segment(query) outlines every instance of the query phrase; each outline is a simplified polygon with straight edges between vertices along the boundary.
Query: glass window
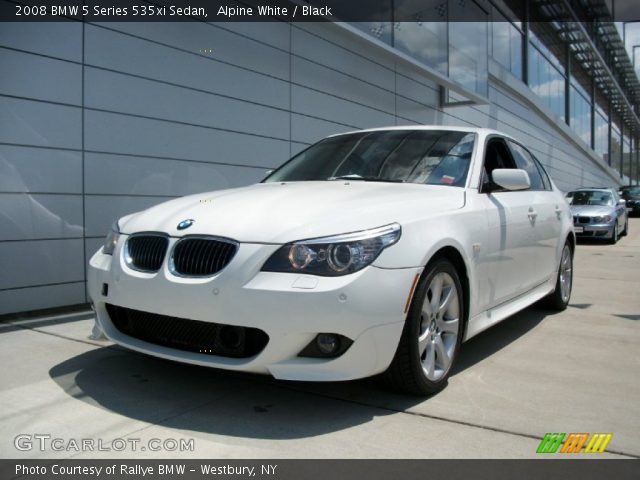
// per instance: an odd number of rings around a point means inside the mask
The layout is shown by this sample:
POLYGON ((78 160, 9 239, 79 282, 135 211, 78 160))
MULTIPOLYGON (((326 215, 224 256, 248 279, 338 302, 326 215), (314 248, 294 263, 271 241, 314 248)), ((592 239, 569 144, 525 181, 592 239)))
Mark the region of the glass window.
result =
POLYGON ((351 22, 351 26, 352 25, 366 33, 372 37, 383 42, 384 43, 390 45, 392 44, 392 27, 390 22, 351 22))
POLYGON ((570 127, 586 144, 590 145, 591 139, 591 106, 588 95, 580 85, 572 81, 570 89, 570 127))
POLYGON ((265 181, 269 182, 292 181, 322 181, 344 179, 359 181, 400 182, 455 186, 464 186, 475 141, 475 134, 466 132, 433 130, 388 130, 384 131, 363 132, 334 136, 321 141, 302 152, 271 174, 265 181))
POLYGON ((533 91, 552 112, 559 118, 564 120, 564 99, 565 77, 558 69, 554 62, 549 61, 536 47, 532 46, 529 52, 529 86, 533 91))
MULTIPOLYGON (((374 7, 366 9, 385 18, 393 17, 393 21, 361 22, 350 22, 354 27, 408 55, 423 64, 450 78, 465 88, 478 93, 484 96, 488 96, 488 52, 489 48, 488 13, 473 0, 458 1, 436 0, 374 0, 374 7)), ((522 77, 521 55, 522 35, 513 24, 509 23, 510 29, 507 33, 509 44, 506 60, 508 66, 516 76, 522 77)), ((360 2, 355 2, 353 6, 343 7, 349 11, 362 7, 360 2)))
POLYGON ((620 162, 622 151, 622 146, 621 131, 616 122, 614 121, 611 126, 611 157, 608 163, 614 168, 618 166, 620 162))
POLYGON ((543 182, 544 188, 546 190, 552 190, 552 185, 549 177, 546 171, 540 162, 535 156, 531 155, 539 171, 543 182))
POLYGON ((621 161, 620 172, 624 175, 630 176, 631 158, 631 144, 630 137, 624 134, 623 139, 623 152, 621 161))
POLYGON ((518 168, 527 171, 531 185, 530 190, 544 190, 545 188, 540 171, 536 165, 534 160, 528 151, 518 144, 512 141, 508 141, 513 153, 514 160, 518 168))
POLYGON ((609 133, 608 116, 599 106, 596 108, 595 127, 594 150, 603 160, 608 161, 609 154, 608 150, 609 146, 609 133))
POLYGON ((449 14, 448 31, 449 77, 466 88, 473 91, 486 96, 488 92, 488 28, 487 24, 488 14, 471 0, 464 2, 455 2, 455 8, 449 14))
POLYGON ((516 26, 508 21, 495 7, 493 10, 493 18, 490 24, 491 30, 491 51, 492 57, 506 69, 520 79, 522 79, 522 46, 523 36, 516 26))
POLYGON ((445 75, 447 74, 447 13, 446 2, 444 9, 442 0, 395 0, 393 4, 394 14, 396 19, 393 30, 393 46, 445 75), (442 14, 442 21, 423 21, 434 19, 434 11, 442 14))

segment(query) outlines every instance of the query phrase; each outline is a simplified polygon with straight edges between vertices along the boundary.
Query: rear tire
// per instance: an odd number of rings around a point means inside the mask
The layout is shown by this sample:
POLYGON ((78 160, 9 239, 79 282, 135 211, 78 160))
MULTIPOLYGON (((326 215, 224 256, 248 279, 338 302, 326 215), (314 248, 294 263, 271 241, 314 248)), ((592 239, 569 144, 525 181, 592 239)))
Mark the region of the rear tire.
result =
POLYGON ((569 304, 573 282, 573 249, 568 240, 564 245, 559 266, 555 290, 544 299, 544 304, 549 308, 560 311, 565 310, 569 304))
POLYGON ((394 359, 383 377, 393 389, 417 395, 426 395, 436 393, 445 387, 460 348, 466 314, 464 307, 464 294, 457 270, 451 262, 445 258, 438 258, 431 261, 419 283, 414 295, 394 359))

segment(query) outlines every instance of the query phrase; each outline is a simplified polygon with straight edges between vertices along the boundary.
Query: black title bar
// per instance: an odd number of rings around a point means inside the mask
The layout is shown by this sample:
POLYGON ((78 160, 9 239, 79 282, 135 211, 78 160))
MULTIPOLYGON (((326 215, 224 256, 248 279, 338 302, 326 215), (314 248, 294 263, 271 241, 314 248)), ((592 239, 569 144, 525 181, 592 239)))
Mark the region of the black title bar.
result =
POLYGON ((177 459, 149 460, 114 460, 0 460, 0 477, 4 480, 22 479, 57 480, 118 480, 125 479, 146 480, 169 479, 197 480, 226 479, 249 480, 352 480, 366 478, 370 480, 424 480, 428 478, 454 480, 470 479, 511 480, 518 478, 544 479, 561 478, 565 480, 585 480, 611 478, 622 480, 640 478, 640 460, 605 460, 601 459, 579 460, 319 460, 184 460, 177 459))
MULTIPOLYGON (((70 20, 96 22, 121 22, 126 21, 149 22, 159 21, 164 22, 206 21, 210 22, 259 21, 313 22, 324 21, 367 22, 474 22, 491 20, 491 4, 489 0, 466 1, 454 0, 427 1, 421 0, 241 0, 235 1, 193 0, 0 0, 0 21, 30 22, 70 20)), ((635 0, 616 0, 612 14, 615 21, 640 21, 640 11, 635 0)), ((514 11, 522 10, 522 0, 499 0, 498 5, 506 4, 514 11)), ((551 8, 553 1, 548 1, 539 8, 551 8)), ((531 0, 533 6, 538 0, 531 0)))

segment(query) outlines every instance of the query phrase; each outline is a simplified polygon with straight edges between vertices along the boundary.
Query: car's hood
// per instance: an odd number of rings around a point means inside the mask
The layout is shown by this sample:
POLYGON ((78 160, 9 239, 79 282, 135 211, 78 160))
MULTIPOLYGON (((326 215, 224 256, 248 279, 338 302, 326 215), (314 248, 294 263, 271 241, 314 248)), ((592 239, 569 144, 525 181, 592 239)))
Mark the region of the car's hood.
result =
POLYGON ((372 228, 396 222, 401 223, 429 213, 436 215, 464 206, 464 189, 455 187, 354 181, 323 181, 317 182, 266 183, 245 187, 188 196, 161 204, 139 213, 124 217, 120 222, 121 232, 128 234, 145 231, 161 231, 173 236, 197 234, 222 236, 242 242, 275 243, 284 243, 296 240, 350 232, 372 228), (194 219, 193 226, 183 230, 177 230, 178 223, 186 219, 194 219))
POLYGON ((590 205, 571 205, 571 213, 574 215, 597 216, 601 216, 611 214, 613 210, 613 207, 590 205))

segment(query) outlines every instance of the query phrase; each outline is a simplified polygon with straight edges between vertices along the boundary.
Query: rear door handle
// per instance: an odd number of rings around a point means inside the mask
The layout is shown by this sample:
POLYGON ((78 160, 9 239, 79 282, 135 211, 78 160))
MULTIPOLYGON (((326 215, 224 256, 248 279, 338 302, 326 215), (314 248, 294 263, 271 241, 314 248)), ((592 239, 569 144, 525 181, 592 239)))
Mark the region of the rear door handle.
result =
POLYGON ((556 216, 557 214, 558 219, 560 219, 562 214, 562 209, 558 206, 556 204, 555 210, 556 216))
POLYGON ((535 220, 538 214, 537 213, 533 208, 529 208, 528 215, 529 219, 534 220, 535 220))

